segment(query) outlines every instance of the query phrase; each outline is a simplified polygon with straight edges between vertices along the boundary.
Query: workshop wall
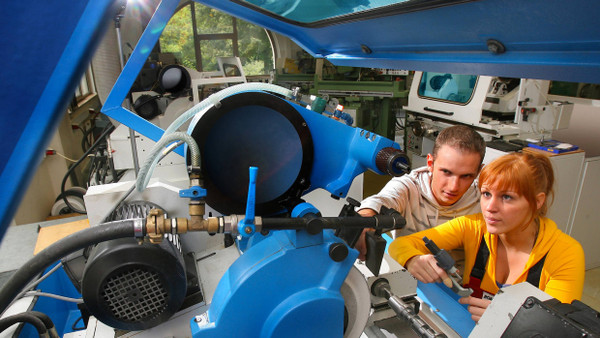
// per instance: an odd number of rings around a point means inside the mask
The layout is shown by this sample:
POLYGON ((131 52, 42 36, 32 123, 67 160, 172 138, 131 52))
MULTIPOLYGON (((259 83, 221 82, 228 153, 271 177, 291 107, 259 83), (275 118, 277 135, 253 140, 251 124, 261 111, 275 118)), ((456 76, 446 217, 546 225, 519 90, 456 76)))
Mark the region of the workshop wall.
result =
POLYGON ((600 126, 600 100, 577 99, 566 97, 560 97, 564 100, 575 102, 575 104, 570 122, 569 128, 556 131, 552 134, 555 139, 573 144, 578 146, 585 151, 587 158, 591 157, 600 156, 600 134, 597 127, 600 126))

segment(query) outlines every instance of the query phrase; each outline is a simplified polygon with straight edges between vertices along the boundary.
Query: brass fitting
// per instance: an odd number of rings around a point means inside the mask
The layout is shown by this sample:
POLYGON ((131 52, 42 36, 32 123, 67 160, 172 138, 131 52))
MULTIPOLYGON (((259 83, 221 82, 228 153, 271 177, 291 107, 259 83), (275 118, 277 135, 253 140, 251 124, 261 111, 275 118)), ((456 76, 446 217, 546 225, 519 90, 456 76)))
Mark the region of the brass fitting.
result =
POLYGON ((204 219, 200 216, 195 216, 191 215, 191 220, 189 224, 189 231, 205 231, 209 233, 218 233, 223 231, 219 231, 219 221, 217 217, 209 217, 208 219, 204 219))
POLYGON ((151 209, 147 217, 146 228, 146 232, 149 238, 150 242, 154 244, 158 244, 162 242, 166 220, 164 211, 161 209, 151 209))
POLYGON ((168 233, 175 234, 183 234, 189 231, 205 231, 209 233, 219 233, 219 220, 217 217, 212 217, 207 219, 203 219, 202 215, 191 215, 191 220, 184 218, 165 218, 165 214, 163 210, 159 209, 152 209, 149 213, 146 224, 146 232, 151 243, 157 244, 162 242, 164 234, 168 233))
POLYGON ((205 212, 205 204, 203 203, 192 203, 192 201, 190 201, 189 208, 189 214, 191 217, 198 216, 201 218, 202 218, 205 212))

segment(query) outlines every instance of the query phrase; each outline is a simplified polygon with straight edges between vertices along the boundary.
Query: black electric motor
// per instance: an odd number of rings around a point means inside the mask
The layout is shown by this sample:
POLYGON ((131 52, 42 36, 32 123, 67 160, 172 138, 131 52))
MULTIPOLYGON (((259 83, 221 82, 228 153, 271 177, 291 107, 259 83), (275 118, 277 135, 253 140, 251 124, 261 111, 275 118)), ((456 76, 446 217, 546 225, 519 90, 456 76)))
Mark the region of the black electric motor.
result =
POLYGON ((186 295, 187 281, 183 258, 178 243, 173 243, 179 239, 172 235, 169 241, 166 237, 160 245, 145 243, 139 245, 135 239, 122 239, 101 243, 94 247, 86 264, 81 285, 83 300, 89 312, 102 322, 113 327, 126 330, 143 330, 157 325, 165 321, 180 309, 186 295))
MULTIPOLYGON (((65 271, 82 295, 84 301, 83 312, 88 313, 107 325, 118 329, 134 331, 147 329, 165 322, 175 313, 185 307, 202 300, 193 252, 185 253, 178 235, 167 234, 159 245, 146 242, 140 243, 134 238, 119 239, 100 243, 95 246, 75 253, 62 260, 65 271)), ((158 206, 148 202, 138 201, 123 205, 113 212, 107 221, 146 217, 150 210, 158 206)))

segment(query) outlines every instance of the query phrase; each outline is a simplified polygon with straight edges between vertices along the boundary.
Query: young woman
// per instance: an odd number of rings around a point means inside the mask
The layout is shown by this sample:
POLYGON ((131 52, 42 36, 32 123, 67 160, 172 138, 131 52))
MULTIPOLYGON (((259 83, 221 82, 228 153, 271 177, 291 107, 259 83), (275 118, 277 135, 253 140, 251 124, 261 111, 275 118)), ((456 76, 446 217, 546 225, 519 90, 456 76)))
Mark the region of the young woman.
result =
POLYGON ((448 277, 444 270, 438 267, 435 259, 424 245, 423 236, 433 240, 440 248, 448 250, 463 247, 465 252, 465 268, 463 282, 475 291, 472 295, 458 300, 467 305, 474 321, 478 321, 496 293, 502 287, 527 281, 564 303, 569 303, 582 297, 585 265, 583 249, 577 241, 562 232, 553 221, 545 217, 548 200, 552 197, 554 176, 550 161, 546 156, 526 153, 511 153, 495 160, 482 169, 479 179, 481 213, 457 218, 434 228, 396 239, 390 246, 389 253, 417 279, 425 283, 447 281, 448 277))

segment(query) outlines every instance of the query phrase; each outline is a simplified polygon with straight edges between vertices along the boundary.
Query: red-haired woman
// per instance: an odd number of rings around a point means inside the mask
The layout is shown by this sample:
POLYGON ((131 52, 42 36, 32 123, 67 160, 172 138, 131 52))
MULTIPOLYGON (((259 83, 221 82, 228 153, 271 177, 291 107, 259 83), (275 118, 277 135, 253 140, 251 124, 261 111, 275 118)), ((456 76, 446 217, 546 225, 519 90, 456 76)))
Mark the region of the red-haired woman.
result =
POLYGON ((512 153, 496 159, 482 169, 479 179, 481 213, 457 218, 439 226, 394 240, 389 249, 390 255, 407 269, 415 278, 425 283, 445 281, 449 277, 438 265, 423 243, 423 236, 431 239, 442 249, 448 250, 463 247, 465 252, 465 268, 463 282, 475 291, 472 295, 458 300, 467 305, 474 321, 478 321, 500 287, 527 281, 564 303, 580 300, 582 294, 585 267, 583 249, 577 241, 561 231, 553 221, 545 217, 548 199, 552 198, 554 177, 551 163, 546 156, 526 153, 512 153))

